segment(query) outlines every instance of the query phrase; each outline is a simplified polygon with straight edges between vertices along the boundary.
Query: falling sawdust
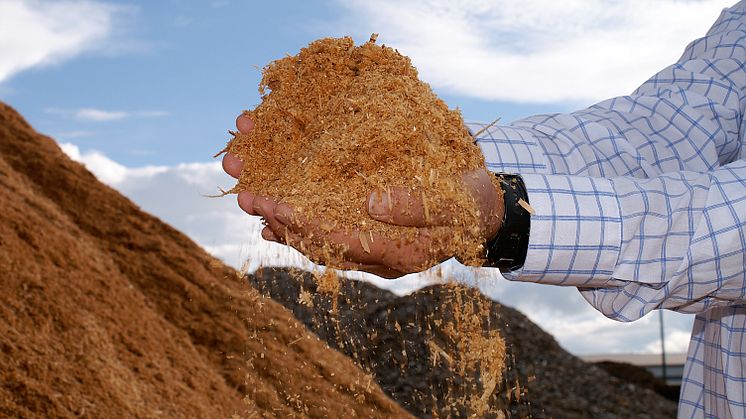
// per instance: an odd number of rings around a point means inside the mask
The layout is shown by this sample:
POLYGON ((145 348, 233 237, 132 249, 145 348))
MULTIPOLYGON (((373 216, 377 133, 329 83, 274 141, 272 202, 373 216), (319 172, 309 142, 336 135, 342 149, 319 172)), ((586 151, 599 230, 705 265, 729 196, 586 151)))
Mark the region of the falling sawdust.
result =
MULTIPOLYGON (((374 35, 370 41, 356 47, 350 37, 314 41, 298 54, 274 61, 265 67, 259 89, 263 102, 247 113, 255 123, 249 133, 237 133, 225 149, 239 156, 245 163, 238 183, 230 192, 248 191, 272 197, 293 206, 298 217, 326 220, 321 228, 328 230, 359 231, 360 246, 368 253, 374 236, 415 240, 419 230, 413 227, 399 227, 373 220, 364 208, 371 192, 387 193, 391 187, 408 187, 423 197, 425 214, 449 214, 440 226, 430 229, 432 240, 430 263, 445 255, 454 255, 467 264, 481 265, 485 254, 477 206, 461 184, 462 173, 485 167, 483 156, 467 129, 458 110, 450 110, 418 76, 408 57, 389 47, 376 45, 374 35)), ((305 254, 315 261, 339 268, 346 248, 330 243, 306 243, 305 254)))
MULTIPOLYGON (((512 397, 520 397, 522 391, 519 383, 506 385, 504 374, 506 362, 506 350, 504 341, 495 325, 491 323, 491 302, 477 292, 452 281, 443 281, 441 296, 425 317, 417 320, 417 324, 400 324, 396 322, 385 326, 405 338, 404 329, 417 328, 427 348, 427 358, 416 360, 414 366, 406 360, 419 354, 402 349, 400 353, 392 353, 391 364, 406 368, 419 368, 416 363, 425 364, 434 369, 445 367, 453 374, 439 383, 437 388, 430 388, 431 395, 440 397, 442 406, 436 410, 437 403, 433 403, 432 417, 455 416, 502 418, 504 414, 497 402, 498 395, 504 391, 509 391, 512 397), (397 357, 406 361, 398 363, 397 357)), ((294 271, 288 276, 297 281, 300 288, 299 303, 316 311, 320 322, 332 327, 336 347, 343 351, 345 347, 359 347, 363 340, 354 337, 355 333, 342 329, 344 314, 339 305, 350 309, 348 290, 343 292, 342 285, 348 280, 339 277, 333 269, 313 271, 310 276, 314 282, 309 291, 303 284, 309 274, 302 271, 294 271)), ((351 356, 362 369, 375 373, 372 365, 354 351, 351 356)), ((367 330, 368 339, 375 342, 379 330, 367 330)), ((369 304, 377 305, 378 301, 362 301, 363 306, 355 309, 363 309, 369 304)), ((277 285, 288 288, 288 284, 277 285)))
POLYGON ((480 417, 487 413, 495 413, 489 403, 491 397, 494 393, 502 379, 506 353, 504 341, 497 330, 489 328, 485 322, 490 316, 490 306, 486 304, 484 299, 475 299, 470 297, 466 287, 453 283, 448 285, 451 289, 450 298, 443 303, 443 307, 451 310, 453 317, 451 321, 444 325, 445 334, 451 339, 451 346, 457 350, 450 356, 456 360, 452 364, 456 372, 470 385, 478 386, 481 393, 473 392, 458 402, 463 404, 473 414, 480 417))
POLYGON ((330 296, 332 303, 332 308, 331 313, 335 315, 338 314, 338 298, 340 290, 340 282, 335 272, 331 269, 327 269, 320 272, 314 272, 314 278, 316 282, 318 292, 330 296))
MULTIPOLYGON (((448 394, 450 409, 466 414, 470 417, 504 417, 504 412, 494 405, 496 394, 502 389, 506 362, 506 351, 505 342, 495 327, 489 323, 491 306, 488 299, 475 297, 475 293, 464 286, 451 281, 444 281, 444 298, 440 302, 421 323, 434 325, 438 332, 429 328, 423 329, 429 353, 429 364, 435 367, 444 362, 457 378, 439 384, 449 389, 448 394)), ((317 293, 323 295, 331 309, 323 312, 323 317, 334 327, 337 347, 342 349, 347 345, 355 346, 354 342, 345 342, 349 338, 340 327, 339 301, 345 297, 341 293, 341 287, 345 279, 338 277, 334 270, 326 269, 312 273, 317 293)), ((307 290, 301 290, 300 302, 310 308, 314 306, 313 297, 307 290)), ((302 285, 306 274, 300 271, 290 276, 302 285)), ((522 390, 518 382, 511 390, 519 398, 522 390)), ((402 325, 395 321, 392 328, 402 334, 402 325)), ((404 351, 400 354, 405 358, 411 355, 404 351)), ((353 354, 353 358, 358 364, 359 358, 353 354)), ((438 412, 432 412, 434 417, 438 417, 438 412)), ((405 363, 401 368, 407 368, 409 364, 405 363)), ((363 362, 360 368, 367 369, 363 362)), ((373 329, 370 334, 377 333, 373 329)), ((415 325, 407 324, 408 328, 415 325)))

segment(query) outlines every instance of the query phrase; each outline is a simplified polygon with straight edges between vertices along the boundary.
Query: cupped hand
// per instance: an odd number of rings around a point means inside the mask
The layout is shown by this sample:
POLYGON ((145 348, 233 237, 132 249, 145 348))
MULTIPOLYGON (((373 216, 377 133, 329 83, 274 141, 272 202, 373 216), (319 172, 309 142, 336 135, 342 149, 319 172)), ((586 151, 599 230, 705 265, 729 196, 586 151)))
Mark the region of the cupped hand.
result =
MULTIPOLYGON (((292 207, 271 197, 260 196, 247 190, 238 194, 238 204, 247 214, 262 216, 266 225, 261 234, 264 239, 284 243, 295 248, 312 260, 329 260, 328 254, 342 254, 343 261, 334 268, 364 271, 388 278, 396 278, 409 273, 419 272, 453 256, 445 253, 435 242, 433 228, 447 224, 452 215, 447 213, 427 213, 422 201, 422 194, 402 187, 393 187, 386 191, 374 191, 369 197, 366 210, 372 218, 391 224, 416 228, 414 238, 402 238, 392 239, 367 231, 344 231, 332 228, 325 220, 308 219, 295 215, 292 207)), ((501 225, 504 211, 501 195, 492 183, 492 175, 482 168, 462 175, 462 184, 475 200, 480 216, 480 231, 485 241, 495 237, 501 225)), ((226 152, 223 159, 223 168, 231 176, 239 178, 244 163, 235 155, 226 152)), ((245 134, 253 128, 253 122, 244 114, 236 119, 236 127, 245 134)))
MULTIPOLYGON (((237 179, 239 178, 243 169, 243 162, 239 157, 234 154, 228 152, 223 155, 222 166, 224 171, 231 176, 237 179)), ((245 211, 251 215, 258 215, 253 209, 253 201, 256 195, 247 191, 243 191, 238 194, 238 202, 240 207, 245 211)), ((254 127, 254 123, 248 116, 241 114, 236 120, 236 126, 239 131, 243 133, 248 133, 254 127)))

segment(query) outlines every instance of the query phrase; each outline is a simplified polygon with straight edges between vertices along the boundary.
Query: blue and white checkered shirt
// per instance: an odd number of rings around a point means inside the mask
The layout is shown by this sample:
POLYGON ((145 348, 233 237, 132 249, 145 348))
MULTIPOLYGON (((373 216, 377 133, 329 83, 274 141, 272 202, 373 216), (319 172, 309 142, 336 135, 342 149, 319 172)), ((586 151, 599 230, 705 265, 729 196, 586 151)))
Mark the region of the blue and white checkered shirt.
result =
POLYGON ((491 171, 521 174, 526 184, 530 203, 536 213, 532 216, 529 249, 524 268, 505 275, 508 279, 578 287, 588 302, 611 319, 633 321, 654 309, 662 308, 697 314, 685 368, 679 407, 679 418, 746 418, 746 151, 746 118, 746 0, 723 12, 708 34, 689 45, 679 61, 652 77, 631 95, 614 98, 575 113, 539 115, 487 130, 477 139, 491 171))

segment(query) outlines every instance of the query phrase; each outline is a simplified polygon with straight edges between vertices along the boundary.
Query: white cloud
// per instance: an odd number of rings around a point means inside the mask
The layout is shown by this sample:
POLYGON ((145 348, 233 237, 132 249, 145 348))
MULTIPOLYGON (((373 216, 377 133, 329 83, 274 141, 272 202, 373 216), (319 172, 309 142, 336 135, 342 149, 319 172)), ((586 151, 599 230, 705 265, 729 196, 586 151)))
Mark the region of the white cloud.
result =
POLYGON ((86 51, 102 48, 109 37, 114 33, 116 16, 129 8, 85 0, 53 1, 29 0, 2 0, 0 4, 0 83, 21 71, 30 68, 57 63, 74 57, 86 51))
POLYGON ((149 212, 157 216, 185 233, 216 256, 237 268, 241 267, 246 259, 250 261, 248 268, 252 271, 260 266, 310 266, 300 254, 281 245, 264 241, 259 235, 262 225, 258 218, 248 216, 238 208, 233 195, 220 198, 207 197, 219 193, 218 188, 229 189, 233 183, 229 177, 223 173, 220 162, 198 163, 185 163, 173 166, 148 166, 133 168, 124 166, 95 150, 82 152, 75 144, 63 143, 59 146, 72 159, 81 163, 102 181, 118 190, 149 212))
POLYGON ((379 41, 393 46, 412 58, 424 81, 456 94, 491 100, 531 102, 592 101, 629 93, 656 72, 677 60, 689 42, 704 35, 723 7, 731 5, 733 0, 622 0, 613 2, 601 0, 536 0, 532 1, 514 0, 491 1, 485 0, 421 0, 405 2, 390 0, 372 2, 364 0, 340 0, 338 4, 347 11, 340 22, 334 22, 333 30, 338 36, 352 34, 365 40, 372 31, 380 33, 379 41))
POLYGON ((115 111, 90 108, 84 108, 74 111, 73 113, 76 119, 87 121, 102 122, 120 120, 128 118, 154 118, 167 116, 170 114, 166 111, 162 111, 156 110, 152 111, 115 111))
MULTIPOLYGON (((238 269, 252 271, 261 266, 300 266, 310 269, 314 268, 301 254, 287 247, 261 239, 260 232, 263 226, 258 218, 247 215, 238 208, 233 195, 220 198, 206 197, 218 193, 218 187, 230 188, 234 183, 222 170, 219 161, 204 163, 185 163, 173 166, 149 166, 134 168, 123 166, 97 151, 81 152, 75 144, 63 143, 61 147, 71 158, 82 163, 102 181, 117 189, 143 208, 185 233, 208 251, 238 269)), ((572 288, 508 282, 493 270, 467 269, 452 261, 431 270, 430 274, 411 275, 392 281, 361 274, 351 276, 367 280, 401 295, 449 277, 458 277, 464 282, 477 286, 488 296, 518 309, 554 336, 563 347, 577 354, 636 352, 659 352, 658 317, 649 315, 634 323, 619 323, 606 318, 590 307, 577 290, 572 288)), ((667 350, 672 352, 685 351, 691 329, 692 316, 666 313, 667 350)))
POLYGON ((93 108, 67 109, 53 108, 47 108, 43 110, 49 114, 59 115, 67 117, 71 117, 81 121, 92 122, 105 122, 116 121, 131 118, 155 118, 168 116, 170 112, 159 110, 131 111, 108 110, 93 108))
POLYGON ((216 0, 210 2, 211 7, 216 8, 221 8, 226 6, 230 4, 231 3, 227 0, 216 0))
MULTIPOLYGON (((686 353, 688 348, 691 336, 691 331, 673 330, 666 334, 665 348, 667 353, 686 353)), ((643 351, 647 353, 656 353, 660 354, 662 349, 660 339, 657 339, 646 346, 643 351)))
POLYGON ((110 159, 102 153, 95 151, 89 151, 85 153, 81 153, 79 148, 75 145, 70 143, 63 143, 59 146, 70 158, 84 164, 88 170, 93 173, 103 182, 113 186, 121 182, 127 177, 129 169, 122 165, 110 159))
MULTIPOLYGON (((655 311, 634 322, 625 323, 611 320, 592 308, 575 288, 498 280, 495 276, 485 275, 477 281, 483 293, 496 300, 516 308, 544 329, 551 333, 564 348, 577 355, 621 353, 660 353, 659 313, 655 311)), ((686 351, 695 316, 668 311, 664 311, 666 335, 666 350, 670 353, 686 351)))
POLYGON ((72 130, 68 131, 62 131, 51 135, 59 140, 68 140, 89 137, 97 134, 93 131, 81 130, 72 130))
POLYGON ((190 25, 190 24, 194 22, 194 18, 187 16, 180 15, 178 16, 174 17, 172 25, 178 27, 186 27, 190 25))
POLYGON ((75 112, 74 114, 76 118, 81 120, 98 121, 111 121, 120 120, 125 118, 129 115, 125 112, 119 111, 109 111, 97 109, 85 108, 87 109, 81 109, 75 112))

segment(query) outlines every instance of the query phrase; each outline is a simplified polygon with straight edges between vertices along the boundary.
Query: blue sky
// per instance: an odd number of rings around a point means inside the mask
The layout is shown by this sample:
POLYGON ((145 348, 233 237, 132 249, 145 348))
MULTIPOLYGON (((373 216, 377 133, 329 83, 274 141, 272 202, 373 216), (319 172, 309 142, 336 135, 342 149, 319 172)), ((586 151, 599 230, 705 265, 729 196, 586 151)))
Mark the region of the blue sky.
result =
MULTIPOLYGON (((87 166, 93 173, 152 213, 185 232, 206 249, 236 267, 266 264, 304 264, 299 255, 259 239, 260 222, 240 212, 231 198, 209 199, 204 197, 232 184, 211 156, 223 147, 240 111, 258 104, 259 68, 322 37, 350 35, 359 43, 378 31, 380 41, 411 57, 420 74, 451 107, 459 107, 468 121, 491 121, 499 115, 504 123, 538 113, 571 111, 612 96, 627 94, 655 72, 676 60, 687 43, 704 33, 729 1, 709 0, 549 0, 375 1, 353 0, 248 2, 244 1, 88 1, 0 0, 0 99, 18 109, 36 129, 55 138, 69 155, 87 166)), ((520 309, 556 336, 562 345, 576 353, 657 351, 657 315, 631 324, 614 323, 597 313, 572 289, 512 283, 496 278, 481 280, 482 291, 520 309)), ((669 313, 668 348, 685 350, 692 318, 669 313)), ((427 281, 426 277, 410 277, 394 282, 373 281, 402 293, 427 281)))
MULTIPOLYGON (((84 150, 94 149, 127 166, 170 165, 186 161, 206 161, 222 146, 228 129, 232 129, 235 116, 243 109, 255 106, 260 100, 256 89, 261 75, 257 68, 287 53, 295 53, 313 39, 331 35, 323 28, 341 9, 336 2, 216 2, 161 1, 114 3, 124 6, 116 17, 117 32, 100 51, 84 52, 76 59, 20 73, 4 84, 3 99, 13 105, 40 130, 60 140, 74 143, 84 150), (135 114, 102 121, 76 116, 76 111, 92 109, 135 114)), ((564 109, 562 105, 513 104, 451 94, 442 94, 452 107, 459 106, 470 119, 491 121, 497 114, 508 120, 543 111, 564 109)), ((357 40, 367 39, 368 34, 356 33, 357 40)))

